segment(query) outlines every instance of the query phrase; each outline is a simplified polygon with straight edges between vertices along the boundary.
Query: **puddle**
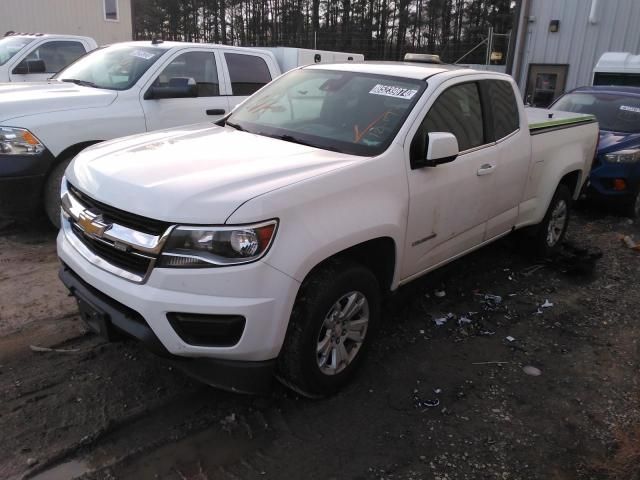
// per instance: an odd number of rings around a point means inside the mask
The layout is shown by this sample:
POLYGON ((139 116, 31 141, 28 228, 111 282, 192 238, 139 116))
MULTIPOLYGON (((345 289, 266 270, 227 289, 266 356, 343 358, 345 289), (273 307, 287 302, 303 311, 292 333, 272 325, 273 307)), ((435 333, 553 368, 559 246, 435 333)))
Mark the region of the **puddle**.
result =
POLYGON ((32 477, 31 480, 69 480, 81 476, 89 471, 89 467, 85 461, 73 460, 55 466, 32 477))

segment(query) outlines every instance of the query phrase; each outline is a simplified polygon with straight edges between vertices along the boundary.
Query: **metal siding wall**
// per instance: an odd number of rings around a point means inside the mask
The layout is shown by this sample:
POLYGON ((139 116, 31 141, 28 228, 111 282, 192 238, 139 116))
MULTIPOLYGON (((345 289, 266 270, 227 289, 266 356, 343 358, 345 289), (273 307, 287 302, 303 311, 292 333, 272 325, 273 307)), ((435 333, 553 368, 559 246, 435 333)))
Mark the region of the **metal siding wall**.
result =
POLYGON ((532 0, 530 16, 536 17, 535 23, 528 23, 527 39, 522 60, 522 69, 517 82, 524 94, 530 64, 569 64, 566 86, 566 90, 591 83, 593 67, 601 55, 607 51, 624 51, 640 55, 640 0, 598 0, 597 24, 590 24, 588 20, 591 6, 591 0, 532 0), (553 19, 561 20, 559 32, 553 33, 548 32, 549 22, 553 19))
POLYGON ((8 30, 33 32, 69 34, 88 36, 96 39, 98 44, 104 44, 132 40, 131 0, 118 0, 119 14, 119 22, 108 22, 104 20, 104 11, 103 0, 0 0, 0 37, 8 30))

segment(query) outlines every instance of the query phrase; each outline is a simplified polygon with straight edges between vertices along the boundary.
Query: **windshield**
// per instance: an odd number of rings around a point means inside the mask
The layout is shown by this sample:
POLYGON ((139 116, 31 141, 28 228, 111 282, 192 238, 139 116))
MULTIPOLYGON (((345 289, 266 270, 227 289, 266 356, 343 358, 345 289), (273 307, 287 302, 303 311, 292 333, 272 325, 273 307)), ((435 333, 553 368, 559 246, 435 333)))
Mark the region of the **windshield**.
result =
POLYGON ((0 65, 4 65, 6 63, 21 50, 29 44, 35 40, 33 38, 23 37, 6 37, 0 40, 0 65))
POLYGON ((118 45, 111 46, 95 50, 82 57, 52 78, 59 80, 73 82, 94 87, 115 90, 125 90, 131 88, 148 69, 154 63, 159 59, 166 50, 153 47, 118 45))
POLYGON ((640 96, 606 93, 573 93, 564 96, 553 105, 552 110, 560 110, 594 115, 597 119, 602 130, 630 133, 640 133, 640 96))
POLYGON ((229 125, 249 132, 313 146, 357 155, 372 156, 383 152, 391 142, 408 114, 426 86, 426 82, 371 74, 313 69, 305 69, 292 71, 268 85, 236 109, 226 121, 229 125))

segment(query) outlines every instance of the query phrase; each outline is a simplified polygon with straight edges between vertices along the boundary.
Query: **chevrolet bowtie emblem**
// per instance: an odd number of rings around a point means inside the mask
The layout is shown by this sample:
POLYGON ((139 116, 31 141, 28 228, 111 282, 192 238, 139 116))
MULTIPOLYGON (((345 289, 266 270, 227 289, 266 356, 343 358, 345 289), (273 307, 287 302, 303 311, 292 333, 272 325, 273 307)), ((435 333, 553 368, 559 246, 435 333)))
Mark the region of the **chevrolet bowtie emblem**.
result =
POLYGON ((80 228, 87 234, 96 237, 101 238, 106 231, 110 229, 112 225, 104 222, 102 215, 95 214, 88 210, 84 210, 79 214, 77 222, 80 228))

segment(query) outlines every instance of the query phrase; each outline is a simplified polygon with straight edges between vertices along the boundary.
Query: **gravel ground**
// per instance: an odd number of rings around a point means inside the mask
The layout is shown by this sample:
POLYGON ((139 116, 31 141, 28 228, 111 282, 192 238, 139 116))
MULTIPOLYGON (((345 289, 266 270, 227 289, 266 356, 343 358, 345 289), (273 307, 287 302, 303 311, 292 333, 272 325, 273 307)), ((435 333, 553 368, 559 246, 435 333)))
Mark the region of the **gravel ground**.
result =
POLYGON ((516 237, 504 239, 402 289, 385 303, 384 325, 357 380, 339 395, 319 401, 302 399, 276 383, 269 397, 234 396, 196 383, 131 342, 107 343, 88 333, 78 317, 75 304, 58 281, 54 232, 29 226, 4 225, 0 239, 0 478, 83 479, 143 478, 186 479, 304 478, 309 479, 640 479, 639 297, 640 253, 623 246, 618 234, 635 235, 640 241, 640 225, 602 212, 578 211, 570 228, 570 246, 550 261, 532 261, 524 253, 516 237), (59 351, 34 351, 30 346, 55 348, 59 351), (600 250, 604 255, 597 262, 588 256, 600 250))

